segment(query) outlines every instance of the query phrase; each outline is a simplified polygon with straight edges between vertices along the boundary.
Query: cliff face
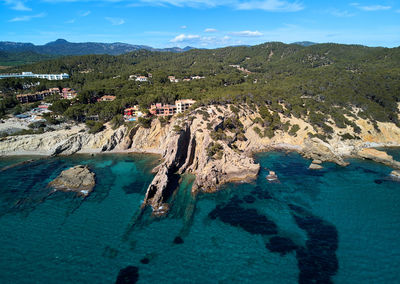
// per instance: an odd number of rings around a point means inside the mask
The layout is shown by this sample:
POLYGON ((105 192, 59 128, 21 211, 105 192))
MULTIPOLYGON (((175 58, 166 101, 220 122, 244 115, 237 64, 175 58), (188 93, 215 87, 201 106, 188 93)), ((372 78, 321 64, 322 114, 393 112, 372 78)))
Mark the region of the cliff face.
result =
POLYGON ((87 153, 113 150, 116 146, 120 144, 125 134, 125 129, 121 128, 115 131, 108 127, 105 131, 95 134, 86 133, 83 125, 77 125, 79 126, 74 126, 69 129, 61 130, 34 135, 13 136, 4 138, 0 141, 0 155, 70 155, 76 153, 87 153))
POLYGON ((393 124, 387 123, 378 123, 379 131, 375 129, 372 123, 361 119, 353 120, 361 129, 361 133, 355 133, 351 127, 340 129, 332 125, 334 132, 329 140, 323 141, 317 138, 310 138, 310 134, 315 134, 319 131, 304 120, 280 116, 283 123, 288 122, 292 125, 297 124, 300 128, 293 136, 279 129, 272 138, 262 137, 255 132, 255 127, 263 128, 257 122, 258 113, 244 106, 235 112, 231 111, 229 107, 211 106, 197 109, 183 116, 175 116, 164 126, 158 119, 154 119, 149 129, 138 126, 129 129, 123 126, 114 131, 109 127, 100 133, 90 134, 84 131, 84 126, 75 126, 68 130, 62 130, 36 135, 19 136, 3 138, 0 142, 0 155, 31 154, 56 155, 67 155, 75 153, 130 152, 140 152, 157 153, 162 156, 162 162, 155 170, 156 176, 147 191, 143 206, 150 205, 157 216, 167 212, 168 208, 167 202, 179 184, 179 176, 184 173, 190 173, 196 176, 192 190, 210 192, 217 190, 220 185, 228 182, 254 179, 259 171, 259 165, 254 162, 252 156, 253 152, 279 149, 297 151, 307 158, 323 161, 330 161, 345 166, 344 158, 355 157, 371 159, 399 169, 400 164, 379 151, 364 148, 379 146, 400 146, 400 129, 393 124), (346 133, 360 138, 348 140, 342 138, 346 133))

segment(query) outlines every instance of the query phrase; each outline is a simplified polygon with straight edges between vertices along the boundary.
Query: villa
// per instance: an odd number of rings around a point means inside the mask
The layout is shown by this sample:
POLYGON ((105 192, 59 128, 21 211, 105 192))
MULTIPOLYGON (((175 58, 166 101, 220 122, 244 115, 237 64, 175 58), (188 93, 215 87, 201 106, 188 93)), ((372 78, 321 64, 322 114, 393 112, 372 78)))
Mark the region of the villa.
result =
POLYGON ((182 99, 184 100, 179 100, 175 101, 176 108, 176 112, 178 113, 182 113, 189 109, 196 101, 191 99, 182 99))
POLYGON ((138 105, 135 105, 135 106, 128 108, 127 107, 124 111, 124 119, 127 121, 135 121, 140 117, 142 117, 146 115, 142 112, 140 110, 138 105))
POLYGON ((63 88, 62 91, 62 96, 64 99, 68 99, 70 100, 75 98, 78 94, 76 91, 70 88, 63 88))
POLYGON ((171 105, 167 104, 155 103, 157 104, 152 104, 149 110, 150 112, 150 114, 158 116, 171 116, 177 113, 177 109, 176 105, 171 105))
POLYGON ((20 94, 16 95, 16 99, 21 103, 27 103, 39 101, 43 100, 45 97, 56 94, 59 94, 59 89, 57 88, 51 88, 51 89, 40 92, 24 94, 20 94))
POLYGON ((109 95, 106 95, 102 96, 103 97, 97 99, 98 102, 103 101, 114 101, 116 98, 116 96, 109 95))

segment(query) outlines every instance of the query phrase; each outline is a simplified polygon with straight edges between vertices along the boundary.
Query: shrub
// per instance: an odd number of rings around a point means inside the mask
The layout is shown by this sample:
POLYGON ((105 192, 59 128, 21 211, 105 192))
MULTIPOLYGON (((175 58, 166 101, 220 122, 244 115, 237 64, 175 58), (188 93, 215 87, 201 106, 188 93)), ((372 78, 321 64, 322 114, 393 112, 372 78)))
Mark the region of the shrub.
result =
POLYGON ((254 133, 256 133, 260 136, 259 137, 263 138, 264 137, 263 133, 262 133, 260 128, 256 126, 252 129, 256 132, 254 133))
POLYGON ((207 148, 207 151, 208 157, 216 159, 221 159, 223 154, 223 147, 221 144, 217 143, 211 142, 207 148))
POLYGON ((119 127, 124 124, 124 119, 122 115, 123 114, 119 114, 115 116, 114 116, 111 121, 111 125, 114 130, 118 128, 119 127))
POLYGON ((182 127, 178 125, 174 125, 173 128, 174 132, 178 134, 179 133, 182 131, 182 127))
POLYGON ((89 128, 89 132, 90 134, 94 134, 102 131, 104 128, 103 122, 97 121, 98 122, 92 121, 87 121, 86 124, 89 128))
POLYGON ((144 128, 150 128, 151 126, 152 119, 151 118, 139 117, 138 120, 139 125, 143 127, 144 128))
POLYGON ((298 124, 294 124, 291 128, 289 132, 289 135, 294 136, 295 136, 297 132, 300 128, 298 124))

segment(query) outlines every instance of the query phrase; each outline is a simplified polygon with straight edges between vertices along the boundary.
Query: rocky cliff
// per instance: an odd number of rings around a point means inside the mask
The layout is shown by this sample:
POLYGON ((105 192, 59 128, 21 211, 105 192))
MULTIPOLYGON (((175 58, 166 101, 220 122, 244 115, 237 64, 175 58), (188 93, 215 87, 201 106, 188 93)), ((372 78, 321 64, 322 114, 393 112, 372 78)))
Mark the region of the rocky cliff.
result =
POLYGON ((193 192, 201 191, 210 192, 217 190, 220 185, 228 182, 254 179, 258 175, 259 167, 252 158, 253 152, 283 149, 298 152, 307 158, 323 162, 330 161, 343 166, 347 165, 344 159, 350 157, 367 158, 399 169, 399 163, 379 152, 367 148, 379 146, 400 146, 400 129, 393 124, 378 122, 378 129, 372 123, 362 119, 352 118, 362 131, 356 134, 352 128, 339 129, 332 124, 334 132, 329 138, 324 140, 314 137, 320 130, 301 119, 280 115, 281 122, 299 126, 297 132, 290 135, 288 131, 276 130, 271 139, 256 132, 256 128, 262 128, 258 111, 245 107, 240 107, 234 111, 228 106, 209 106, 199 108, 184 115, 176 115, 167 123, 162 123, 156 118, 148 129, 137 125, 130 128, 123 126, 113 131, 109 126, 98 134, 89 134, 81 124, 68 129, 37 135, 16 136, 3 138, 0 142, 0 155, 26 154, 65 155, 77 153, 126 152, 139 152, 158 153, 162 157, 160 165, 155 169, 155 177, 147 191, 143 206, 151 206, 155 215, 161 215, 167 212, 168 208, 167 202, 179 184, 180 175, 184 173, 194 174, 196 178, 193 185, 193 192), (347 133, 355 139, 343 139, 347 133))

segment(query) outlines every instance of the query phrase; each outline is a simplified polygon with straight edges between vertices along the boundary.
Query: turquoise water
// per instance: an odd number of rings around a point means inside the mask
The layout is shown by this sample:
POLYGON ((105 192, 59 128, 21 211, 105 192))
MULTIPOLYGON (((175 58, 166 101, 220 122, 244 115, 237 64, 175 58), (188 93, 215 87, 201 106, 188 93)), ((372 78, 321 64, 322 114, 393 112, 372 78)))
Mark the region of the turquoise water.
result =
MULTIPOLYGON (((351 160, 351 165, 345 168, 326 163, 322 171, 307 171, 310 162, 293 153, 271 152, 256 155, 256 159, 261 163, 262 169, 258 179, 250 184, 228 184, 218 193, 193 196, 190 192, 193 176, 184 176, 179 189, 171 199, 172 207, 168 217, 157 220, 152 219, 147 209, 142 215, 138 209, 153 175, 149 172, 157 162, 157 157, 145 155, 82 155, 58 158, 39 158, 28 164, 18 165, 0 172, 0 283, 114 283, 121 270, 142 283, 154 282, 175 283, 312 283, 395 283, 400 281, 400 184, 387 178, 391 169, 369 161, 351 160), (83 200, 70 193, 61 192, 49 195, 47 184, 63 170, 77 164, 87 164, 96 174, 97 185, 91 195, 83 200), (268 183, 265 178, 268 170, 276 171, 281 183, 268 183)), ((32 157, 0 158, 0 168, 31 158, 32 157)), ((392 154, 398 155, 399 151, 394 148, 392 154)))

